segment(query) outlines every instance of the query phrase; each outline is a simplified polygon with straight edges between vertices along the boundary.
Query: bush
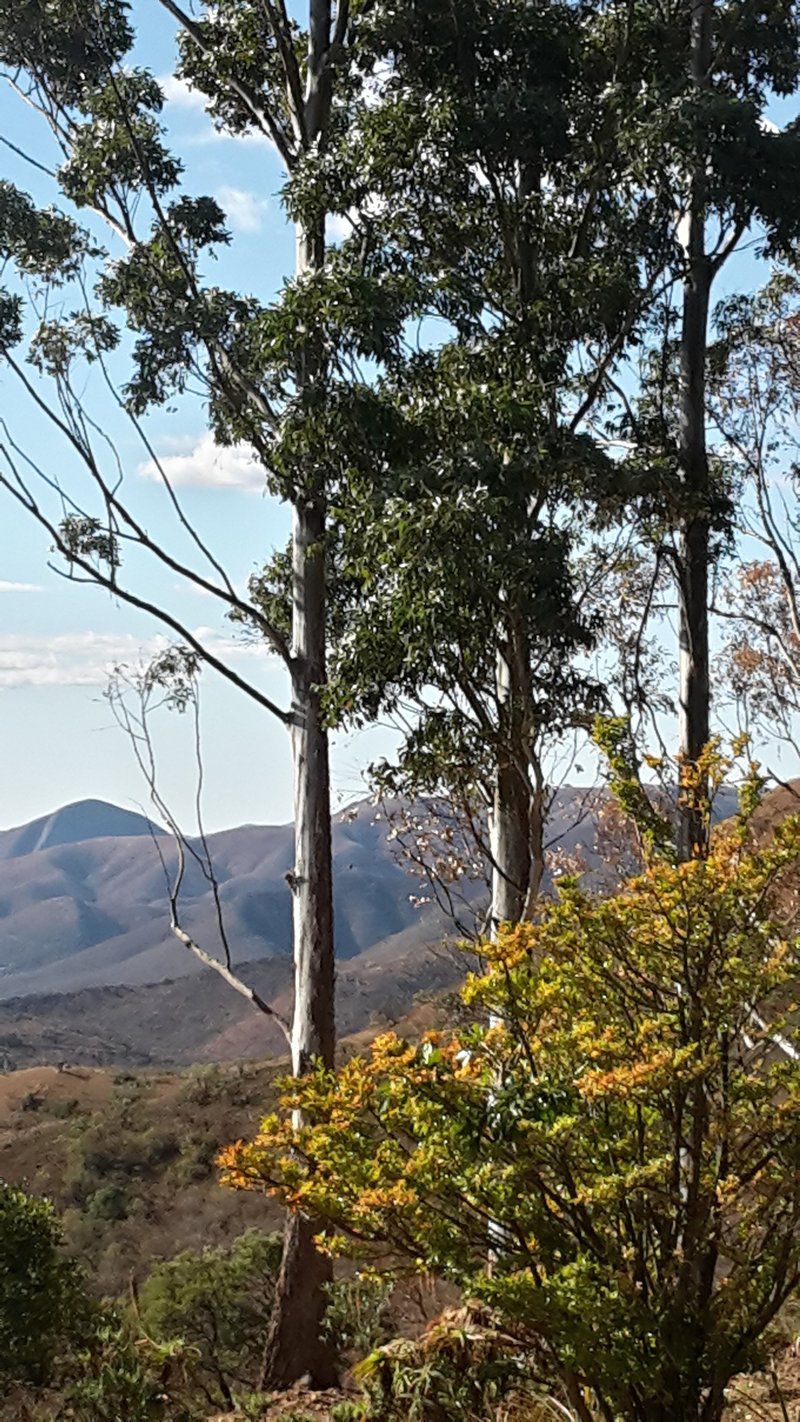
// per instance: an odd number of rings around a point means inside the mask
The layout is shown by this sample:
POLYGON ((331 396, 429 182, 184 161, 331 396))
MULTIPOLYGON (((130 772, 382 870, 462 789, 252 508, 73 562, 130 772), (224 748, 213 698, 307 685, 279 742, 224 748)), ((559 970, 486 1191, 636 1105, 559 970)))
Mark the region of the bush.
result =
POLYGON ((128 1196, 124 1189, 114 1184, 102 1187, 87 1198, 85 1206, 86 1212, 91 1219, 102 1220, 121 1220, 126 1218, 128 1214, 128 1196))
POLYGON ((39 1385, 47 1381, 58 1351, 79 1326, 86 1313, 79 1276, 75 1266, 62 1256, 60 1226, 49 1202, 33 1198, 20 1191, 0 1182, 0 1380, 5 1383, 30 1383, 39 1385))
POLYGON ((544 1346, 565 1400, 588 1386, 601 1415, 631 1422, 719 1422, 730 1378, 761 1363, 768 1329, 800 1278, 800 1017, 795 1008, 800 958, 796 934, 784 921, 796 900, 789 891, 800 851, 800 816, 780 825, 768 849, 749 849, 745 822, 717 837, 708 856, 683 865, 657 862, 610 899, 598 902, 567 881, 539 924, 508 928, 484 948, 489 968, 468 980, 464 997, 483 1024, 448 1037, 432 1035, 416 1046, 388 1034, 374 1043, 368 1057, 284 1085, 285 1117, 269 1117, 256 1140, 225 1155, 230 1183, 275 1191, 291 1205, 329 1223, 330 1246, 346 1251, 348 1233, 453 1280, 495 1310, 504 1328, 533 1348, 544 1346), (295 1134, 289 1113, 300 1110, 306 1124, 295 1134))
MULTIPOLYGON (((486 1310, 466 1309, 448 1311, 428 1327, 419 1340, 397 1339, 375 1350, 353 1371, 363 1396, 334 1410, 334 1422, 490 1422, 493 1418, 532 1417, 538 1389, 530 1377, 530 1360, 517 1341, 497 1328, 486 1310)), ((546 1406, 545 1400, 538 1397, 538 1408, 546 1406)))
POLYGON ((135 1338, 117 1315, 107 1312, 98 1315, 95 1328, 84 1346, 71 1360, 74 1381, 65 1388, 66 1416, 76 1422, 191 1422, 191 1414, 181 1400, 185 1385, 185 1351, 182 1344, 172 1343, 159 1347, 150 1340, 135 1338))
POLYGON ((171 1168, 171 1177, 178 1185, 187 1185, 206 1178, 212 1172, 219 1149, 220 1143, 215 1134, 191 1133, 181 1141, 178 1156, 171 1168))
POLYGON ((128 1123, 127 1105, 116 1103, 107 1113, 78 1124, 70 1144, 66 1183, 73 1201, 83 1206, 104 1187, 114 1187, 122 1193, 134 1180, 156 1175, 180 1154, 180 1143, 174 1132, 151 1129, 140 1131, 132 1129, 128 1123))
POLYGON ((215 1402, 230 1406, 237 1388, 252 1389, 257 1383, 265 1330, 273 1298, 275 1279, 281 1258, 281 1237, 250 1229, 227 1248, 206 1249, 201 1253, 186 1252, 156 1267, 140 1290, 139 1306, 142 1324, 147 1334, 161 1344, 179 1336, 196 1354, 195 1380, 215 1402))
POLYGON ((187 1102, 202 1106, 206 1106, 217 1100, 224 1099, 228 1093, 229 1087, 228 1077, 221 1067, 215 1064, 195 1065, 188 1072, 181 1090, 182 1098, 187 1102))
POLYGON ((324 1319, 325 1333, 339 1352, 351 1351, 362 1357, 388 1341, 393 1331, 390 1298, 393 1291, 393 1281, 389 1278, 372 1273, 336 1280, 327 1286, 328 1302, 324 1319))

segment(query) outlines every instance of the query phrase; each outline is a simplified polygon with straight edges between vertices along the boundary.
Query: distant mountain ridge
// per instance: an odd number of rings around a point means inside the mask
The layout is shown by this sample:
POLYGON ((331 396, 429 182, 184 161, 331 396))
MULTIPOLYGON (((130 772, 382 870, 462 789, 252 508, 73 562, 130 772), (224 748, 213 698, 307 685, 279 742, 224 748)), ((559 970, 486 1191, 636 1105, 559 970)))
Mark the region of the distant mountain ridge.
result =
MULTIPOLYGON (((137 813, 97 800, 80 802, 0 834, 0 1071, 39 1062, 102 1064, 168 1064, 257 1057, 283 1048, 275 1027, 176 942, 170 932, 163 870, 153 833, 169 865, 175 853, 170 837, 137 813)), ((437 992, 455 984, 465 967, 461 956, 442 946, 454 927, 436 905, 415 906, 420 886, 401 861, 385 815, 368 801, 334 815, 332 827, 337 960, 337 1018, 342 1032, 358 1032, 373 1020, 394 1021, 407 1013, 417 993, 437 992)), ((243 976, 286 1016, 291 1012, 291 898, 285 877, 293 861, 293 827, 248 825, 208 836, 230 944, 243 976)), ((584 789, 564 787, 554 800, 548 834, 567 858, 579 851, 592 876, 600 866, 594 817, 584 789)), ((196 865, 189 864, 182 911, 184 924, 207 951, 220 952, 210 886, 196 865)), ((733 794, 725 791, 718 809, 725 816, 735 807, 733 794)), ((470 884, 467 896, 479 899, 480 885, 470 884)))
MULTIPOLYGON (((92 799, 71 805, 23 826, 0 832, 0 999, 113 985, 137 986, 200 971, 197 962, 170 934, 163 868, 152 837, 159 835, 168 867, 175 863, 172 839, 143 815, 92 799)), ((410 901, 414 885, 388 842, 385 823, 373 804, 366 802, 334 817, 333 836, 337 954, 343 961, 407 929, 426 937, 424 918, 410 901)), ((250 826, 213 833, 208 838, 224 911, 226 930, 236 961, 291 958, 291 896, 285 877, 293 862, 292 826, 250 826)), ((182 897, 184 925, 207 951, 221 950, 211 887, 197 865, 189 860, 182 897)))
POLYGON ((60 845, 105 838, 163 835, 166 831, 140 814, 97 799, 86 799, 63 807, 24 825, 0 832, 0 861, 12 859, 60 845))
MULTIPOLYGON (((142 814, 98 800, 84 800, 64 807, 27 824, 0 832, 0 1000, 110 986, 140 986, 199 972, 199 964, 170 933, 164 871, 155 837, 169 869, 176 855, 171 837, 142 814)), ((414 900, 419 887, 393 844, 386 817, 372 802, 364 801, 334 815, 332 828, 336 949, 340 964, 402 936, 407 946, 427 947, 447 932, 446 919, 432 904, 420 910, 414 900)), ((291 895, 285 878, 293 863, 293 826, 246 825, 207 836, 220 894, 227 936, 236 962, 289 961, 291 956, 291 895)), ((562 787, 551 808, 549 835, 567 855, 580 848, 589 866, 596 861, 595 822, 583 788, 562 787)), ((192 858, 188 860, 181 902, 183 925, 206 950, 220 953, 216 911, 208 881, 192 858)), ((722 811, 729 814, 734 804, 726 791, 722 811)), ((466 895, 475 900, 482 890, 469 884, 466 895)))

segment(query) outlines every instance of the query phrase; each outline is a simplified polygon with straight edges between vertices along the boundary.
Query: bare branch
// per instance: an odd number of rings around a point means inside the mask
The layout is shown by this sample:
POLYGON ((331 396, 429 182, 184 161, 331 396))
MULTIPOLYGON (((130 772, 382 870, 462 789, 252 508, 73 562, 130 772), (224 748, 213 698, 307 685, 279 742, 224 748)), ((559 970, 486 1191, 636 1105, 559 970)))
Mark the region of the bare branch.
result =
POLYGON ((151 801, 168 825, 176 847, 177 865, 175 874, 171 878, 163 851, 156 835, 151 835, 165 876, 170 914, 170 929, 174 937, 206 967, 214 971, 235 991, 252 1003, 257 1010, 274 1021, 290 1047, 291 1031, 288 1023, 257 991, 234 972, 230 946, 224 923, 219 887, 202 821, 201 805, 203 774, 199 716, 199 701, 195 687, 189 692, 194 708, 195 748, 198 768, 197 797, 196 803, 203 855, 202 860, 178 824, 175 817, 158 789, 156 761, 149 721, 151 685, 146 675, 131 679, 120 667, 106 694, 106 698, 119 725, 127 735, 139 768, 147 784, 151 801), (213 894, 218 927, 225 957, 224 963, 203 948, 182 925, 180 915, 180 897, 186 870, 187 850, 199 862, 213 894), (138 698, 138 712, 133 712, 125 701, 125 686, 138 698))

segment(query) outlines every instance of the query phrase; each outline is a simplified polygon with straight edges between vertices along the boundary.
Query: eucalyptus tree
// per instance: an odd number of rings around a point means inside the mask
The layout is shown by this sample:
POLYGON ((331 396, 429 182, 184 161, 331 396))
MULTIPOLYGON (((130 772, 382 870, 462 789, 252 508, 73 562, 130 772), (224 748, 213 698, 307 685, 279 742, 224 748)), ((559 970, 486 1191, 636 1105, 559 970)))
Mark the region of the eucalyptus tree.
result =
MULTIPOLYGON (((721 273, 746 246, 755 246, 763 253, 792 253, 800 231, 800 139, 793 121, 778 129, 768 115, 775 98, 794 94, 800 78, 800 7, 792 0, 752 3, 748 0, 667 0, 622 7, 637 37, 621 81, 639 94, 637 129, 643 179, 660 185, 678 219, 678 245, 671 269, 678 297, 667 309, 639 410, 627 432, 641 443, 635 456, 661 465, 667 496, 665 519, 677 590, 679 629, 679 754, 687 768, 696 764, 710 733, 709 576, 732 525, 729 471, 709 435, 708 360, 713 331, 713 292, 721 273)), ((679 813, 678 852, 685 859, 702 846, 706 832, 700 797, 684 796, 679 813)), ((740 284, 747 276, 740 266, 731 279, 740 284)))
MULTIPOLYGON (((740 550, 715 589, 713 610, 723 621, 723 648, 715 670, 738 726, 752 734, 756 731, 799 755, 797 716, 800 712, 800 522, 797 512, 800 398, 800 279, 785 266, 776 268, 763 288, 755 293, 730 297, 718 307, 709 370, 709 408, 713 432, 724 444, 738 480, 736 529, 740 550)), ((767 763, 773 778, 781 779, 777 765, 767 763)))
MULTIPOLYGON (((7 137, 6 149, 35 164, 37 188, 49 183, 51 205, 42 207, 8 181, 0 185, 0 253, 9 277, 0 305, 0 344, 5 365, 88 481, 83 491, 37 464, 18 436, 6 427, 0 483, 47 531, 73 577, 97 582, 120 599, 161 619, 191 657, 207 662, 282 722, 290 734, 294 772, 295 862, 289 881, 294 907, 295 1000, 292 1033, 292 1069, 303 1073, 317 1058, 331 1066, 334 1048, 334 980, 328 746, 321 702, 326 678, 326 524, 330 499, 340 502, 349 464, 349 403, 340 396, 356 358, 371 357, 392 335, 325 242, 325 196, 303 187, 303 174, 347 123, 353 28, 348 0, 312 0, 305 27, 277 0, 251 4, 228 0, 190 12, 170 0, 154 0, 175 22, 180 51, 179 75, 201 93, 216 125, 230 135, 258 134, 276 149, 288 171, 287 203, 296 227, 297 266, 277 298, 214 286, 206 274, 215 249, 231 240, 217 202, 192 195, 181 165, 167 147, 160 118, 163 96, 154 76, 128 60, 136 36, 125 0, 1 0, 0 59, 3 78, 48 131, 55 160, 51 169, 7 137), (239 595, 221 561, 193 528, 149 445, 144 416, 186 390, 201 391, 219 444, 249 444, 263 469, 265 482, 293 507, 291 613, 285 630, 239 595), (151 594, 142 555, 210 593, 226 611, 253 618, 288 671, 291 703, 280 707, 180 621, 171 607, 151 594), (84 370, 91 364, 129 416, 159 470, 179 529, 174 549, 153 539, 135 513, 116 454, 82 399, 84 370), (125 327, 133 334, 132 365, 125 390, 119 393, 115 351, 125 327), (346 332, 338 313, 349 311, 346 332)), ((334 1369, 319 1327, 329 1266, 314 1249, 312 1223, 296 1216, 289 1222, 264 1375, 274 1385, 304 1375, 325 1383, 334 1369)))
MULTIPOLYGON (((328 702, 337 718, 369 717, 413 703, 414 719, 397 767, 383 769, 384 785, 467 800, 489 791, 494 924, 530 913, 543 872, 543 740, 588 722, 601 702, 599 689, 580 668, 594 631, 573 559, 585 552, 589 527, 601 530, 646 490, 647 476, 638 469, 632 479, 591 428, 608 395, 609 381, 649 311, 672 252, 672 212, 661 189, 643 183, 630 133, 637 102, 621 83, 633 41, 595 4, 492 4, 474 0, 460 7, 387 4, 366 8, 360 21, 359 62, 382 75, 378 93, 355 109, 334 150, 308 170, 308 185, 352 225, 342 259, 367 261, 373 283, 403 271, 407 348, 384 362, 373 393, 389 434, 359 498, 354 486, 331 553, 340 591, 331 624, 335 666, 328 702)), ((255 592, 268 600, 287 572, 285 563, 266 575, 255 592)))

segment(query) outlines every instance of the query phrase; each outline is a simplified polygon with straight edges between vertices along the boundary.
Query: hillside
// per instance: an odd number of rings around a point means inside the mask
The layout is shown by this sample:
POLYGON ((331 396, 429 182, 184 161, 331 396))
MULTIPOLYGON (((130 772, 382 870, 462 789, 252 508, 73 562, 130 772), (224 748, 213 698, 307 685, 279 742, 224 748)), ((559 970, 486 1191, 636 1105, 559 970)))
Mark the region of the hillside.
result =
MULTIPOLYGON (((158 1261, 181 1251, 228 1242, 251 1225, 269 1229, 279 1225, 282 1211, 265 1197, 221 1188, 214 1160, 219 1148, 254 1131, 275 1100, 275 1081, 288 1067, 286 1056, 257 1061, 201 1064, 176 1072, 153 1069, 116 1071, 80 1066, 38 1065, 0 1075, 0 1179, 49 1197, 64 1214, 68 1244, 88 1263, 99 1293, 118 1294, 126 1289, 131 1273, 140 1278, 158 1261)), ((399 1019, 398 1030, 414 1038, 440 1020, 440 1008, 421 1004, 399 1019)), ((342 1035, 338 1052, 343 1058, 364 1048, 375 1030, 342 1035)))
MULTIPOLYGON (((75 993, 51 994, 0 1002, 0 1072, 41 1063, 93 1066, 178 1066, 205 1061, 233 1061, 263 1058, 266 1053, 283 1051, 284 1042, 279 1030, 209 970, 200 974, 140 987, 89 988, 75 993)), ((434 946, 426 949, 414 931, 388 940, 340 965, 337 977, 337 1016, 340 1031, 360 1031, 371 1023, 394 1021, 405 1013, 418 994, 435 993, 455 983, 463 970, 462 957, 434 946)), ((244 964, 240 971, 267 999, 288 1016, 291 1003, 291 964, 285 959, 244 964)), ((446 930, 441 922, 438 937, 446 930)))
POLYGON ((32 1068, 0 1077, 0 1178, 52 1199, 64 1217, 68 1247, 86 1262, 98 1293, 116 1295, 124 1293, 131 1273, 141 1278, 158 1259, 171 1257, 183 1249, 226 1243, 251 1225, 272 1229, 279 1221, 279 1211, 264 1198, 221 1189, 213 1159, 220 1146, 254 1128, 273 1097, 274 1064, 238 1068, 212 1068, 174 1076, 161 1073, 119 1074, 81 1069, 32 1068))
MULTIPOLYGON (((101 802, 85 801, 0 835, 0 1071, 45 1063, 182 1066, 194 1061, 256 1059, 283 1048, 277 1029, 182 948, 169 933, 163 871, 153 834, 167 860, 174 853, 171 840, 142 816, 101 802)), ((342 1031, 360 1031, 374 1021, 393 1020, 407 1011, 417 994, 441 990, 456 982, 464 963, 440 948, 454 927, 435 905, 415 906, 419 883, 409 875, 384 816, 366 801, 335 816, 333 827, 335 903, 338 969, 337 1012, 342 1031)), ((290 894, 284 877, 292 861, 292 826, 245 826, 208 837, 230 941, 241 975, 288 1016, 291 1003, 290 894)), ((579 852, 591 873, 598 862, 595 816, 584 789, 564 787, 553 802, 549 840, 567 859, 579 852)), ((220 951, 214 904, 208 883, 195 864, 187 875, 183 907, 184 924, 206 949, 220 951)), ((469 883, 466 895, 477 903, 482 886, 469 883)), ((731 809, 731 796, 724 797, 723 811, 731 809)))
MULTIPOLYGON (((75 990, 100 985, 139 985, 198 971, 198 964, 168 933, 164 873, 146 818, 101 802, 87 800, 0 836, 0 998, 75 990)), ((292 828, 287 826, 244 826, 209 836, 209 845, 221 894, 227 931, 237 961, 286 958, 290 943, 290 894, 284 878, 292 863, 292 828)), ((335 817, 333 831, 337 952, 345 960, 395 934, 422 924, 409 898, 410 885, 372 805, 364 804, 335 817)), ((182 897, 185 925, 207 950, 218 952, 219 940, 210 885, 196 864, 190 862, 182 897)), ((163 851, 169 866, 175 862, 171 840, 163 838, 163 851)))

